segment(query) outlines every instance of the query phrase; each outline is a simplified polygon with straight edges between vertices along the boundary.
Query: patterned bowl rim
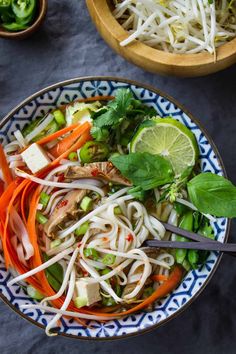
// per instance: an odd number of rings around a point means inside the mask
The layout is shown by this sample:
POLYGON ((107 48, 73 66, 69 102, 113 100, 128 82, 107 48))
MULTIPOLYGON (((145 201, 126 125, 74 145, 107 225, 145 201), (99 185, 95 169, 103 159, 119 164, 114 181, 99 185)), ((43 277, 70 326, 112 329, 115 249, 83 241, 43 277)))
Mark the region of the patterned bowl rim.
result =
MULTIPOLYGON (((85 76, 66 80, 53 84, 44 88, 29 96, 14 108, 1 120, 0 129, 17 113, 17 111, 29 103, 34 99, 52 90, 60 87, 85 81, 114 81, 137 86, 153 92, 156 94, 161 96, 181 109, 197 126, 206 137, 210 144, 215 154, 224 176, 227 177, 227 175, 222 159, 216 146, 208 132, 196 118, 181 104, 175 99, 161 90, 157 89, 150 85, 144 84, 134 80, 126 79, 121 77, 105 76, 85 76)), ((220 254, 210 274, 204 283, 185 305, 168 317, 159 323, 158 323, 136 332, 113 337, 90 337, 78 336, 61 332, 58 332, 59 335, 69 338, 89 341, 114 341, 136 336, 147 333, 165 324, 174 318, 175 318, 190 306, 194 300, 198 297, 209 283, 216 271, 222 258, 223 254, 220 254)), ((32 319, 23 313, 18 309, 0 292, 0 299, 14 311, 23 318, 42 329, 45 329, 45 326, 32 319)), ((225 233, 224 243, 228 242, 231 220, 227 218, 227 225, 225 233)))

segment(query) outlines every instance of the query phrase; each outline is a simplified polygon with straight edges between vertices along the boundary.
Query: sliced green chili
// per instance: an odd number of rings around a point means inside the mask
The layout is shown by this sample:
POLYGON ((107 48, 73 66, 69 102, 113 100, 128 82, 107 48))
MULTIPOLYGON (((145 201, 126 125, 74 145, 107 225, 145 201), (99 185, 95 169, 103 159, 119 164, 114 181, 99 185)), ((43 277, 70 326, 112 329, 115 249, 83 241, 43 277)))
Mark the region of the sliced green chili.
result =
POLYGON ((103 161, 108 157, 109 153, 109 149, 108 145, 105 144, 100 142, 92 141, 88 141, 88 142, 84 144, 82 148, 80 150, 80 158, 82 163, 89 163, 94 162, 103 161))
POLYGON ((35 11, 36 7, 36 0, 13 0, 11 1, 12 5, 12 10, 16 17, 21 18, 26 18, 30 16, 35 11))
POLYGON ((77 152, 72 152, 68 155, 68 159, 71 161, 77 161, 78 160, 78 156, 77 152))

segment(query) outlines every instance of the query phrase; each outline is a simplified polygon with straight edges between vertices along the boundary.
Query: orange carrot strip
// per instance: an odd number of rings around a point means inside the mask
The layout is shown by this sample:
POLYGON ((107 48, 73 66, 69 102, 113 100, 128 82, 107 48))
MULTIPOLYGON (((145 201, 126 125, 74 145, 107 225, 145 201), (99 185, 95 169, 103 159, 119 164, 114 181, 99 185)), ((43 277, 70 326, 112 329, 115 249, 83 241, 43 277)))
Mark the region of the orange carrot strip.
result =
POLYGON ((0 182, 0 195, 1 197, 4 192, 4 183, 1 179, 0 182))
MULTIPOLYGON (((79 123, 75 123, 56 132, 41 139, 37 141, 37 144, 42 145, 43 145, 57 138, 78 127, 79 123)), ((97 96, 95 97, 85 98, 83 99, 79 99, 78 102, 90 102, 97 101, 101 100, 106 101, 114 99, 114 96, 97 96)), ((62 107, 67 106, 69 105, 63 105, 62 107)))
POLYGON ((81 135, 85 133, 91 126, 88 122, 86 122, 83 124, 78 126, 72 131, 70 135, 67 136, 56 144, 55 146, 50 149, 49 150, 49 151, 53 156, 58 157, 62 155, 64 153, 71 148, 71 147, 81 135))
POLYGON ((28 180, 28 184, 25 187, 22 193, 22 195, 20 201, 21 215, 25 225, 27 224, 26 219, 26 209, 25 211, 27 204, 26 199, 29 197, 30 189, 32 189, 34 185, 30 180, 28 180))
POLYGON ((100 316, 105 315, 108 317, 120 316, 124 316, 138 311, 147 307, 155 301, 165 296, 175 289, 180 282, 183 276, 184 272, 183 267, 176 265, 167 280, 161 285, 147 298, 141 303, 126 311, 119 313, 105 313, 98 311, 87 311, 87 313, 94 314, 100 316))
POLYGON ((70 152, 75 151, 84 145, 87 141, 91 140, 90 132, 88 130, 87 132, 80 136, 78 140, 66 151, 58 157, 53 161, 51 162, 50 167, 57 165, 60 161, 61 159, 66 158, 69 154, 70 152))
POLYGON ((37 144, 42 145, 43 145, 69 132, 77 127, 78 127, 78 123, 76 123, 62 129, 58 130, 58 131, 43 138, 37 141, 37 144))
POLYGON ((159 274, 155 274, 157 275, 153 275, 151 276, 151 280, 152 280, 156 282, 162 281, 166 281, 168 278, 167 276, 159 274))
POLYGON ((7 244, 7 240, 9 239, 8 228, 9 219, 11 211, 13 207, 15 200, 25 186, 28 182, 29 181, 25 180, 17 186, 12 195, 8 196, 10 197, 9 204, 8 204, 5 206, 6 210, 6 214, 4 222, 4 227, 2 239, 3 248, 6 266, 7 270, 11 262, 10 263, 10 259, 7 244))
POLYGON ((0 143, 0 169, 2 170, 4 181, 8 186, 13 180, 12 174, 7 161, 6 158, 2 145, 0 143))

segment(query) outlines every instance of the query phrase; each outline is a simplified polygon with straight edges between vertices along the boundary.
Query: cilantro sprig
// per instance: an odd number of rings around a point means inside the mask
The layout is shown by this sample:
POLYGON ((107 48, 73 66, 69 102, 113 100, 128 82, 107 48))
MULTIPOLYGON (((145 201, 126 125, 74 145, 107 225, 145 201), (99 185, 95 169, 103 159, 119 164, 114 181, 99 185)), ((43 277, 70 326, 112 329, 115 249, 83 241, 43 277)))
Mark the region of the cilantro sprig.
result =
POLYGON ((112 146, 115 143, 127 146, 137 126, 146 119, 149 119, 157 114, 154 108, 146 106, 139 100, 135 99, 132 92, 128 89, 118 89, 115 98, 106 105, 102 111, 96 113, 93 117, 93 126, 91 130, 91 134, 95 140, 99 141, 110 142, 112 146))

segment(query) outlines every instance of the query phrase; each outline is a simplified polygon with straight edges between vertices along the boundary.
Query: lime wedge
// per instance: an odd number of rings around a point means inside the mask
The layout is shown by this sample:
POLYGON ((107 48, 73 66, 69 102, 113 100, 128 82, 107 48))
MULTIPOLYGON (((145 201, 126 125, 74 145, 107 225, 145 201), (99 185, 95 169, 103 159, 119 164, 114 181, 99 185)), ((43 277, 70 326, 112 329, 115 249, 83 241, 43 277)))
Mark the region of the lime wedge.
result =
POLYGON ((144 123, 138 130, 131 142, 130 147, 130 152, 147 152, 160 155, 167 158, 171 163, 176 176, 179 176, 187 167, 195 165, 199 152, 197 143, 194 135, 186 126, 170 117, 164 118, 157 117, 144 123))

